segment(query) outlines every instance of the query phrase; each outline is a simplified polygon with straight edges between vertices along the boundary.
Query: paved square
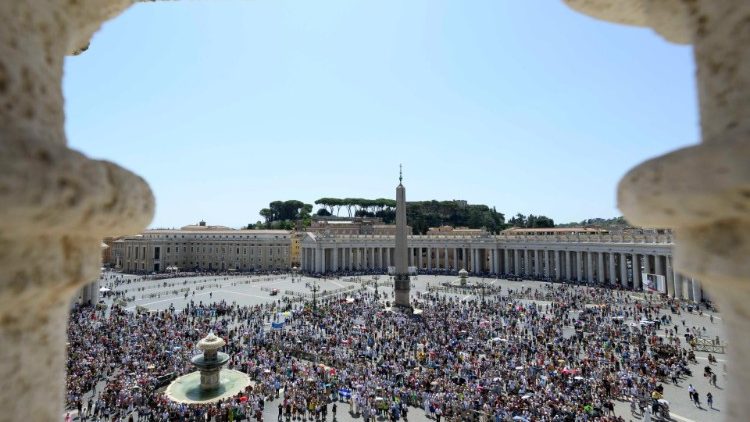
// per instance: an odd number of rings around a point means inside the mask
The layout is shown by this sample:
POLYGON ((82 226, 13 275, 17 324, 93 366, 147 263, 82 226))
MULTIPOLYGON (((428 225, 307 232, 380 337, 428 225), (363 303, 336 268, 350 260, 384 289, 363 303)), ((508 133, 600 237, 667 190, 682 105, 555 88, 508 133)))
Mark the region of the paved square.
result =
MULTIPOLYGON (((138 306, 154 310, 165 310, 171 307, 179 311, 191 303, 195 305, 222 301, 240 306, 254 306, 294 299, 293 308, 303 307, 302 300, 310 300, 312 286, 318 286, 317 296, 322 300, 332 294, 341 299, 348 297, 373 294, 376 290, 375 283, 388 284, 389 276, 369 276, 320 279, 288 275, 261 276, 210 276, 175 278, 160 280, 145 280, 132 276, 116 275, 120 282, 114 283, 111 274, 102 284, 113 290, 109 295, 116 294, 128 298, 126 308, 133 312, 138 306), (278 294, 271 294, 274 289, 278 290, 278 294)), ((686 422, 709 420, 721 414, 725 399, 724 389, 726 374, 724 369, 725 355, 716 355, 718 363, 710 366, 718 375, 717 386, 709 385, 709 379, 702 376, 704 367, 708 365, 706 352, 696 352, 697 363, 688 364, 693 377, 680 380, 677 386, 669 382, 664 383, 664 398, 670 402, 672 419, 686 422), (702 404, 701 408, 694 406, 688 396, 687 387, 691 383, 700 394, 702 404), (713 409, 708 409, 704 395, 709 391, 714 395, 713 409)), ((500 287, 503 295, 513 292, 520 303, 550 306, 553 302, 537 295, 543 294, 551 284, 543 282, 469 278, 469 283, 483 284, 491 288, 500 287)), ((679 330, 679 335, 684 334, 686 329, 694 327, 710 339, 719 336, 724 342, 724 335, 720 315, 715 315, 712 322, 709 315, 683 311, 679 315, 671 313, 667 307, 659 315, 670 315, 679 330)), ((427 294, 430 289, 450 281, 454 281, 455 277, 422 275, 412 278, 412 298, 418 298, 427 294)), ((482 301, 481 292, 463 292, 444 291, 439 294, 454 301, 482 301)), ((641 418, 631 415, 629 402, 615 401, 615 414, 634 421, 641 418)), ((355 419, 349 412, 351 404, 340 402, 337 420, 345 421, 355 419)), ((264 406, 264 420, 276 418, 278 400, 264 406)), ((383 301, 393 299, 392 287, 382 286, 376 288, 383 301)), ((422 409, 412 408, 408 420, 427 420, 422 409)), ((627 292, 616 300, 643 300, 644 294, 627 292)), ((672 326, 665 324, 655 331, 656 335, 666 337, 672 326)), ((574 326, 562 326, 564 337, 575 335, 574 326)), ((109 304, 118 299, 112 296, 104 300, 109 304)), ((571 314, 571 318, 581 314, 580 310, 571 314)), ((632 319, 626 318, 624 324, 633 323, 632 319)), ((494 298, 490 295, 485 299, 491 302, 494 298)), ((583 292, 585 287, 576 287, 583 292)))

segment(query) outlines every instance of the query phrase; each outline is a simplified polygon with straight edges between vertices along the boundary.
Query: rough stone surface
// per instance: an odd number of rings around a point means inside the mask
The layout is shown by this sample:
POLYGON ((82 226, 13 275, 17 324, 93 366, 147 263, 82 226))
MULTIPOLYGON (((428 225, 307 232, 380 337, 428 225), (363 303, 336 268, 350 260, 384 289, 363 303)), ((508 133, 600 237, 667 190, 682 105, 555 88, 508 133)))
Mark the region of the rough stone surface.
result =
POLYGON ((101 237, 141 231, 151 219, 154 206, 152 194, 142 179, 111 163, 91 160, 66 147, 61 81, 64 56, 81 49, 103 22, 125 9, 132 0, 20 0, 0 2, 0 109, 0 261, 0 383, 0 421, 58 421, 63 413, 66 327, 71 295, 83 284, 97 277, 100 265, 101 237))
POLYGON ((620 24, 647 27, 652 28, 666 39, 676 43, 690 43, 691 35, 688 24, 688 10, 689 2, 681 0, 564 0, 570 7, 582 13, 598 19, 620 24))
POLYGON ((632 223, 653 227, 680 227, 709 225, 719 221, 748 219, 750 211, 750 144, 747 139, 734 139, 718 144, 706 143, 682 149, 647 161, 627 173, 620 182, 618 197, 618 205, 632 223))

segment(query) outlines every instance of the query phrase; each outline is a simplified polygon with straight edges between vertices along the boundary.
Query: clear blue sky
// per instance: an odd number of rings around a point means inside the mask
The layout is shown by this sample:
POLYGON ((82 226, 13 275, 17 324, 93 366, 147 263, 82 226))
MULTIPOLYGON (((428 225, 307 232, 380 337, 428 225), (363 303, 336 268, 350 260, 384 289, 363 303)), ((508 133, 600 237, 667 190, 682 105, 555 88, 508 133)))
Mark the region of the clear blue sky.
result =
POLYGON ((147 3, 136 5, 101 29, 83 55, 68 58, 65 65, 66 128, 70 145, 92 157, 111 160, 143 176, 154 190, 157 206, 153 227, 176 227, 200 220, 236 227, 261 219, 257 212, 273 200, 299 199, 309 203, 320 197, 394 197, 399 163, 404 163, 407 200, 462 199, 495 207, 508 216, 518 212, 548 215, 559 222, 620 215, 615 203, 616 183, 627 170, 646 159, 699 141, 699 127, 691 48, 668 43, 648 29, 627 27, 594 20, 570 10, 560 1, 324 0, 306 1, 257 0, 147 3))

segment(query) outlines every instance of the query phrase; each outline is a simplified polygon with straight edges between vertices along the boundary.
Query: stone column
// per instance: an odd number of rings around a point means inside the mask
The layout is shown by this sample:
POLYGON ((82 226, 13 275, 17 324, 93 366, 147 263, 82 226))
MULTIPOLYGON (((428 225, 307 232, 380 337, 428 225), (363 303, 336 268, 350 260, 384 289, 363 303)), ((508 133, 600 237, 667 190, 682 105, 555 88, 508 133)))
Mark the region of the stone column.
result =
POLYGON ((628 287, 629 282, 628 284, 627 262, 627 257, 625 253, 620 253, 620 281, 622 286, 624 287, 628 287))
POLYGON ((616 267, 615 259, 615 255, 612 252, 608 253, 609 263, 609 282, 612 286, 613 285, 617 283, 616 267))
POLYGON ((369 269, 373 270, 376 268, 375 263, 375 249, 376 248, 372 247, 370 249, 370 256, 369 269))
POLYGON ((599 284, 604 284, 605 282, 605 273, 604 258, 604 254, 601 252, 597 252, 597 280, 599 284))
POLYGON ((339 271, 338 262, 339 248, 335 246, 332 250, 333 254, 332 261, 333 270, 334 272, 338 272, 339 271))
POLYGON ((685 277, 686 285, 685 292, 686 290, 686 300, 693 301, 693 279, 690 277, 685 277))
POLYGON ((508 275, 511 271, 510 260, 510 253, 509 249, 505 248, 503 248, 503 256, 504 260, 503 265, 503 272, 508 275))
POLYGON ((593 283, 594 279, 593 260, 592 255, 593 254, 589 251, 586 252, 587 258, 587 278, 590 283, 593 283))
POLYGON ((491 258, 491 263, 492 273, 497 274, 499 273, 498 268, 498 256, 499 254, 497 249, 493 248, 492 250, 491 248, 491 255, 490 260, 491 258))
POLYGON ((454 270, 456 270, 460 269, 458 265, 458 248, 453 247, 453 263, 452 263, 454 270))
POLYGON ((576 271, 577 279, 578 283, 583 281, 583 252, 581 251, 576 251, 576 271))
POLYGON ((139 233, 150 222, 154 208, 153 195, 142 179, 112 163, 90 159, 68 148, 65 135, 62 85, 63 57, 87 45, 91 36, 103 22, 124 10, 132 2, 120 0, 57 1, 20 0, 0 2, 0 125, 0 281, 0 393, 0 420, 56 421, 63 417, 66 331, 70 301, 77 290, 98 277, 101 263, 101 241, 102 237, 139 233))
MULTIPOLYGON (((660 255, 654 255, 654 273, 661 276, 665 275, 660 255)), ((666 277, 664 278, 665 288, 666 288, 667 281, 666 277)))
POLYGON ((671 261, 671 257, 668 254, 665 258, 666 260, 665 277, 668 297, 675 297, 674 276, 674 269, 671 261))
POLYGON ((518 277, 519 276, 521 275, 521 271, 520 266, 521 262, 520 261, 520 251, 519 249, 515 249, 513 250, 514 254, 514 259, 513 257, 514 263, 514 275, 518 277))
POLYGON ((694 302, 699 303, 702 301, 702 296, 701 285, 700 281, 694 278, 693 277, 692 282, 693 298, 694 302))
POLYGON ((641 290, 641 285, 640 281, 642 268, 641 267, 641 262, 639 254, 634 253, 632 256, 632 266, 633 290, 641 290))
POLYGON ((525 257, 524 264, 525 264, 524 271, 524 276, 528 276, 532 275, 531 268, 531 261, 530 250, 526 249, 522 252, 524 252, 524 259, 525 257))
POLYGON ((571 258, 570 251, 566 250, 564 251, 565 257, 565 276, 568 281, 572 281, 571 266, 571 258))
POLYGON ((644 254, 643 257, 643 271, 647 274, 652 274, 651 263, 651 255, 644 254))
POLYGON ((682 278, 680 274, 673 270, 674 288, 675 290, 674 297, 679 299, 683 299, 682 292, 682 278))

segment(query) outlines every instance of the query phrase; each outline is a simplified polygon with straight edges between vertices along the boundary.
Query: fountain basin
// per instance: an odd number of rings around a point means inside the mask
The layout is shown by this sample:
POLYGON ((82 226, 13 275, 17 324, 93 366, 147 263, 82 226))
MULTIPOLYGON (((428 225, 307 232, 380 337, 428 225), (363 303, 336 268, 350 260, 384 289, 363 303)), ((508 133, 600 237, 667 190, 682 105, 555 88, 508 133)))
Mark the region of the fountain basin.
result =
POLYGON ((234 370, 224 369, 218 372, 218 383, 216 388, 209 390, 203 389, 201 385, 201 372, 198 371, 187 374, 178 378, 168 386, 165 395, 171 400, 175 402, 189 404, 202 404, 211 403, 231 397, 241 392, 247 387, 254 384, 246 373, 234 370))
POLYGON ((217 352, 215 359, 206 358, 204 354, 197 355, 191 358, 191 362, 194 366, 200 370, 209 370, 217 368, 221 368, 230 358, 228 354, 221 352, 217 352))

